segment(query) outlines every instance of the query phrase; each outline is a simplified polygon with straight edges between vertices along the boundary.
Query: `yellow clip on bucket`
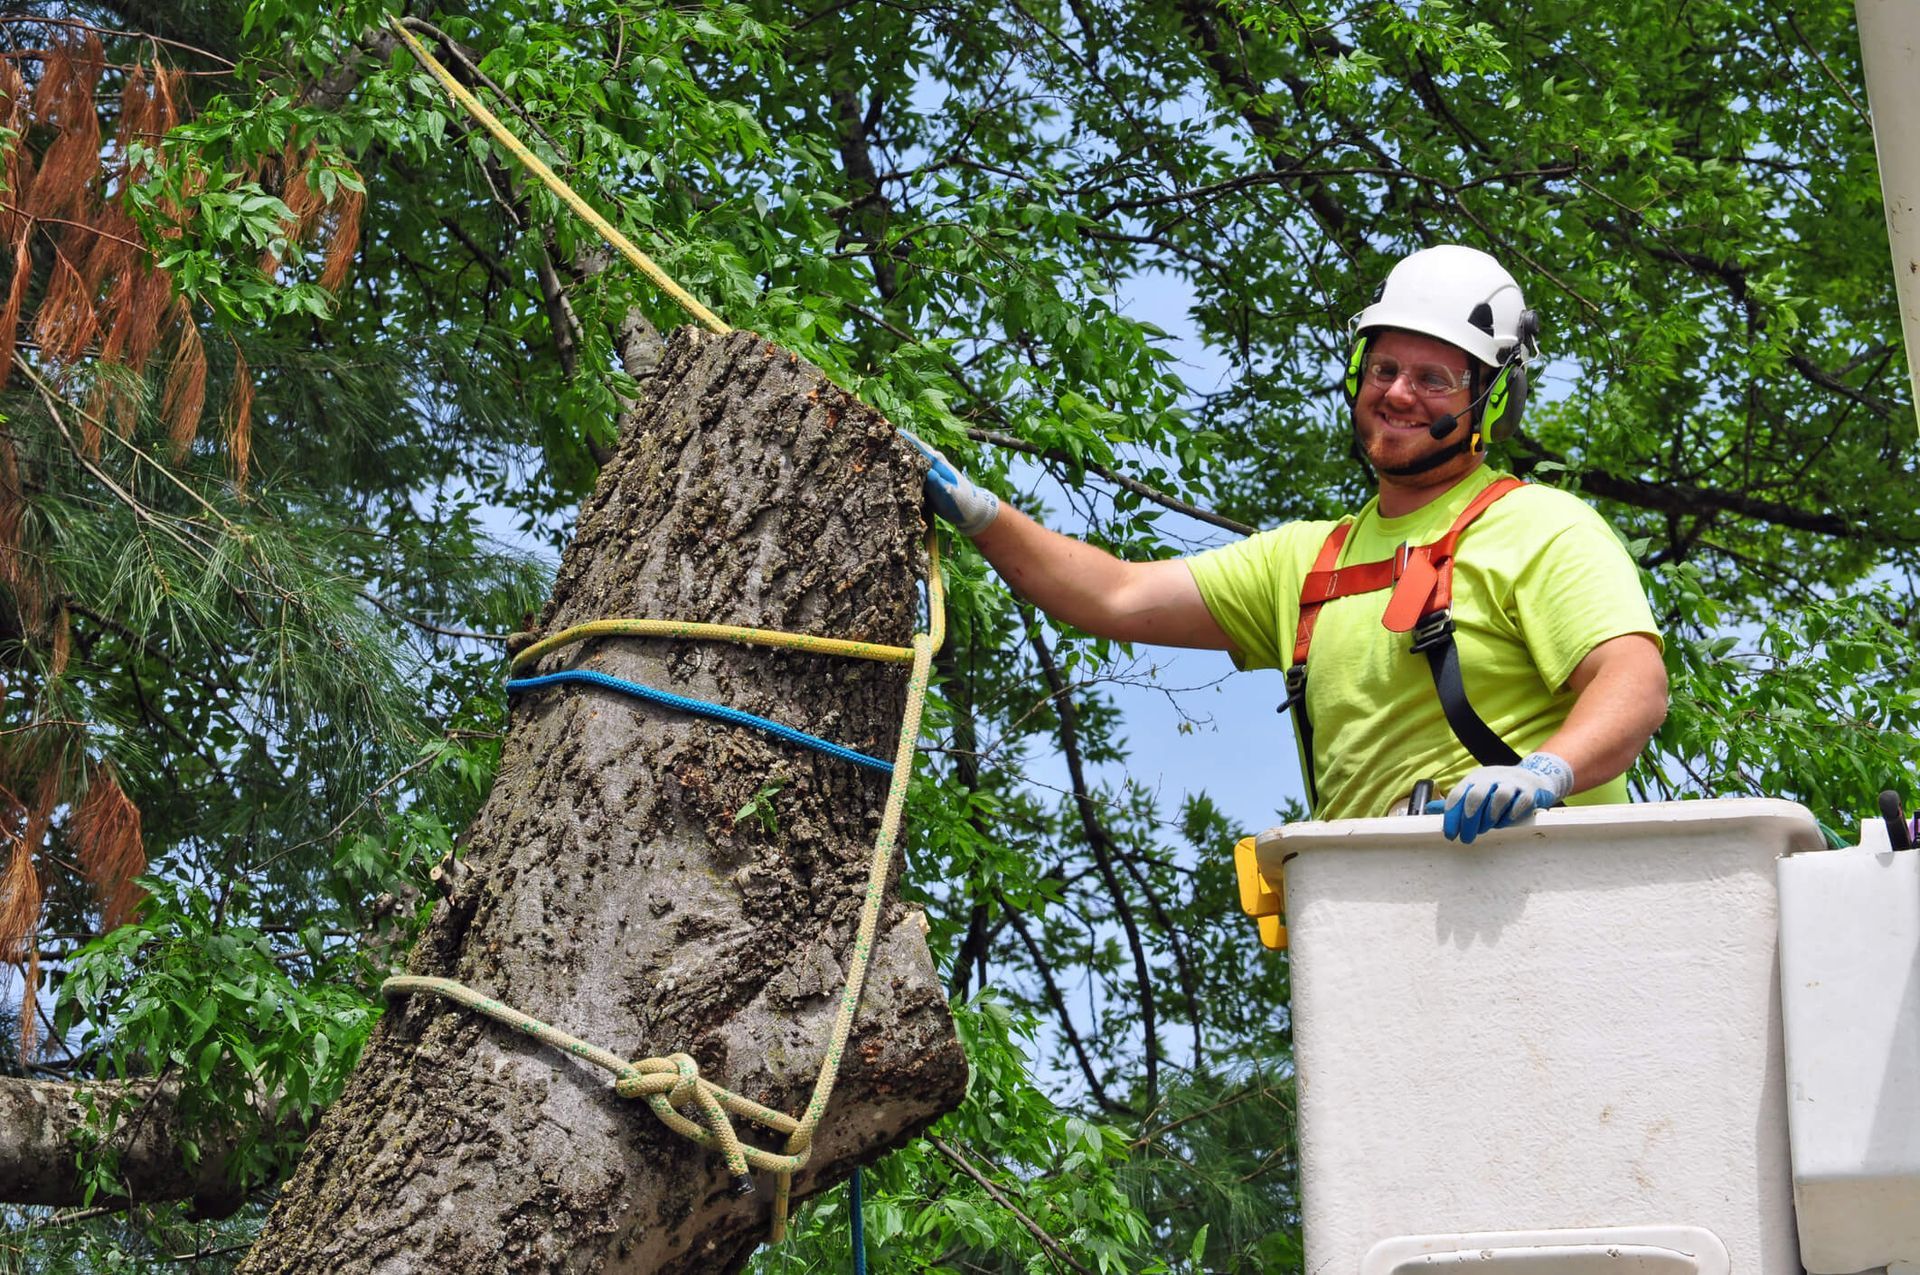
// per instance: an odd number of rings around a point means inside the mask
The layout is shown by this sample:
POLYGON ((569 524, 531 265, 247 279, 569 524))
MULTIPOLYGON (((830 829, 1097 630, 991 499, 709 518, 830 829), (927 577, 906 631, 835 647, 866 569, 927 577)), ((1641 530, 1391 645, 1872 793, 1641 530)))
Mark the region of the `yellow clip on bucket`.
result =
POLYGON ((1254 837, 1248 836, 1240 839, 1234 846, 1234 860, 1241 906, 1246 913, 1256 919, 1261 941, 1268 949, 1283 950, 1288 944, 1286 928, 1282 921, 1284 880, 1276 886, 1270 885, 1259 870, 1254 837))

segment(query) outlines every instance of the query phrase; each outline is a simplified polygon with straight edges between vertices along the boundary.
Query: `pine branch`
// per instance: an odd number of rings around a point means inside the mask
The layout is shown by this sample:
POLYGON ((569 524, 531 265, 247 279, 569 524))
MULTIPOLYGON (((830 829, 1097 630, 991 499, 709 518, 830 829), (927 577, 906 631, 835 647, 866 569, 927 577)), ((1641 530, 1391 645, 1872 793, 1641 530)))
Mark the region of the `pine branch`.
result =
POLYGON ((425 632, 452 638, 479 641, 505 646, 508 640, 507 636, 439 625, 414 615, 402 608, 368 590, 360 590, 359 595, 383 612, 425 632))

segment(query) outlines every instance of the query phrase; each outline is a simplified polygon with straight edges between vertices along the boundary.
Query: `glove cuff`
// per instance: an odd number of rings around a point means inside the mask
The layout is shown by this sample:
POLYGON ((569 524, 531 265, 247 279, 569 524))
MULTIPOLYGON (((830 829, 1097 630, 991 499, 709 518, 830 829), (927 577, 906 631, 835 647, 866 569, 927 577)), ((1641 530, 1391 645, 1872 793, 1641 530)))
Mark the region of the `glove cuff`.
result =
POLYGON ((1542 786, 1550 788, 1558 799, 1567 797, 1573 790, 1574 774, 1570 764, 1556 754, 1536 750, 1521 761, 1520 768, 1539 776, 1543 782, 1542 786))
POLYGON ((968 537, 976 536, 994 522, 1000 510, 1000 501, 996 495, 967 481, 960 499, 956 499, 957 512, 962 516, 954 520, 955 528, 968 537))

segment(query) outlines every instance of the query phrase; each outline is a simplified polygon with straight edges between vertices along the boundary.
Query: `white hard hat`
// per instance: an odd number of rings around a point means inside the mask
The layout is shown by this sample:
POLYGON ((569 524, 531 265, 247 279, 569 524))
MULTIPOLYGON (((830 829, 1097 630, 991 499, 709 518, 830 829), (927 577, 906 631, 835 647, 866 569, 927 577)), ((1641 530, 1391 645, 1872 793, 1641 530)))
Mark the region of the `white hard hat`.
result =
POLYGON ((1533 343, 1536 327, 1516 281, 1491 255, 1463 245, 1440 245, 1412 253, 1398 262, 1389 274, 1376 301, 1357 316, 1352 325, 1356 334, 1384 328, 1401 329, 1430 336, 1458 347, 1487 366, 1499 367, 1514 359, 1523 364, 1538 352, 1533 343))

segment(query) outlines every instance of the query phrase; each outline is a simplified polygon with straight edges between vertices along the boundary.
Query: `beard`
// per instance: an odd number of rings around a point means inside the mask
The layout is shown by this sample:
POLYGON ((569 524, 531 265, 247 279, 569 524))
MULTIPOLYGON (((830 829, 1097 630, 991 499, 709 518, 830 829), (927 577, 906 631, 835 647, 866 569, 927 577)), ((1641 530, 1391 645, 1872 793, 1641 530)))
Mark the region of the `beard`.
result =
POLYGON ((1371 440, 1360 426, 1357 408, 1353 415, 1354 438, 1360 451, 1378 474, 1397 478, 1416 477, 1442 467, 1470 450, 1472 435, 1471 428, 1463 421, 1456 421, 1451 433, 1455 436, 1452 442, 1412 458, 1394 457, 1387 453, 1391 438, 1390 427, 1382 425, 1375 431, 1371 440))

